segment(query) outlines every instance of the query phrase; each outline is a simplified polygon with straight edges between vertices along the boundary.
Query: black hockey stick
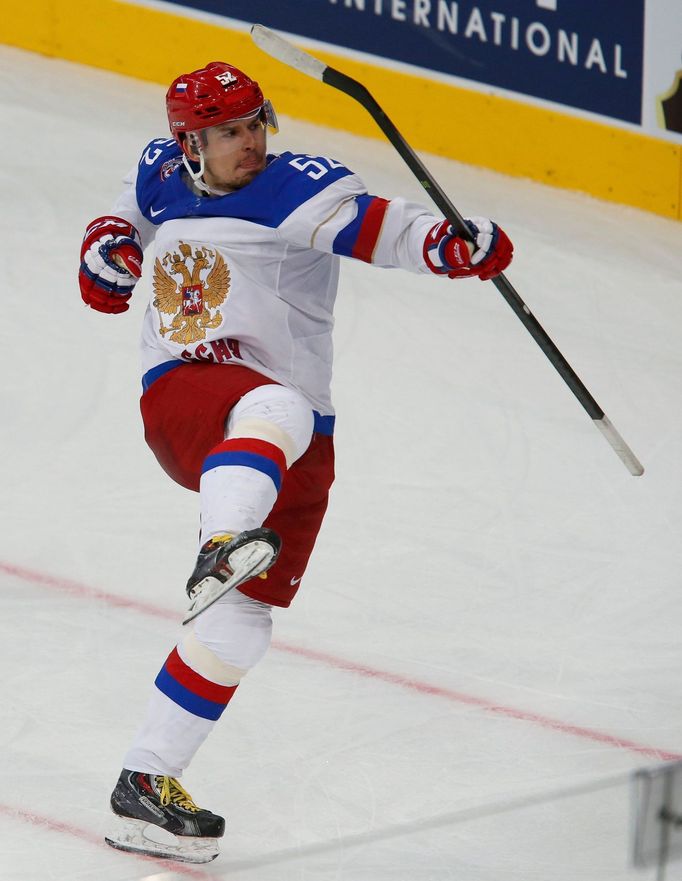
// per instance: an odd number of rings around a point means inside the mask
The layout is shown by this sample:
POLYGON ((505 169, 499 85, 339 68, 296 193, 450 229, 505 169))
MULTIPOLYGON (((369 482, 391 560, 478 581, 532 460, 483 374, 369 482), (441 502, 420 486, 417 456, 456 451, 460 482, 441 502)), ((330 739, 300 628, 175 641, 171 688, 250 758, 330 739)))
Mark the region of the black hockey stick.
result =
MULTIPOLYGON (((365 86, 299 49, 266 27, 256 24, 251 29, 252 38, 258 47, 271 56, 289 66, 345 93, 358 102, 368 111, 433 201, 461 237, 473 244, 473 237, 462 216, 365 86)), ((506 277, 502 273, 491 280, 534 339, 632 475, 639 476, 643 474, 644 468, 567 361, 506 277)))

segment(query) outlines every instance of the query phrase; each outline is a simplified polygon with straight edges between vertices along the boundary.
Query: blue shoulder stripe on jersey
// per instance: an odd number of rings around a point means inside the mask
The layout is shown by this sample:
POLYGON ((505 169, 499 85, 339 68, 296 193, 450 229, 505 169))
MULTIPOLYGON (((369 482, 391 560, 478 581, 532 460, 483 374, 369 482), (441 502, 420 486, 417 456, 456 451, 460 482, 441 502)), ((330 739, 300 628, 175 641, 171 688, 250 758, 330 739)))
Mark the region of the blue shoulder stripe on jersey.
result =
POLYGON ((181 151, 177 144, 170 140, 158 140, 150 143, 144 151, 139 165, 136 190, 138 204, 145 217, 156 226, 168 220, 193 217, 232 217, 274 228, 279 227, 284 220, 299 207, 338 180, 353 173, 348 168, 326 158, 288 152, 268 156, 268 166, 249 184, 240 190, 218 197, 197 196, 189 187, 182 172, 181 151))
POLYGON ((155 139, 146 146, 139 161, 136 185, 136 195, 139 208, 145 217, 157 226, 168 219, 168 206, 189 193, 180 173, 182 167, 182 151, 174 139, 155 139))

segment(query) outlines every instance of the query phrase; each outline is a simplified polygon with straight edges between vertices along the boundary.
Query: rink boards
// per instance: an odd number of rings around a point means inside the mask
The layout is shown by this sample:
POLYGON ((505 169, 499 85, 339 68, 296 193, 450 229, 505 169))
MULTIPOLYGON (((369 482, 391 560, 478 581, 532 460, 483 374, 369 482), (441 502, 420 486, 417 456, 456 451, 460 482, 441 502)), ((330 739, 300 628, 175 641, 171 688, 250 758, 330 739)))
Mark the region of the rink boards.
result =
MULTIPOLYGON (((379 136, 374 122, 354 102, 266 57, 249 39, 248 8, 260 23, 291 32, 320 58, 365 83, 414 148, 633 206, 673 218, 682 218, 682 135, 662 127, 661 88, 669 82, 668 98, 674 95, 677 72, 668 64, 655 81, 646 64, 643 32, 638 45, 629 45, 623 36, 592 38, 567 27, 550 30, 551 19, 568 8, 563 0, 527 0, 512 6, 525 9, 526 18, 495 11, 489 3, 470 4, 428 0, 289 0, 277 4, 188 0, 176 3, 107 0, 24 0, 3 23, 1 39, 4 43, 166 85, 179 73, 220 58, 254 73, 280 113, 372 137, 379 136), (480 72, 480 82, 462 76, 457 52, 442 50, 456 28, 459 39, 466 39, 469 65, 480 72), (550 51, 562 62, 551 67, 558 75, 532 79, 532 64, 550 51), (507 71, 499 65, 494 49, 517 48, 507 71), (502 89, 501 82, 526 91, 523 95, 502 89), (210 11, 227 10, 234 18, 225 18, 210 11), (368 51, 386 46, 383 58, 368 51), (588 86, 596 69, 598 89, 588 86), (432 63, 424 67, 431 47, 432 63)), ((666 32, 665 8, 676 0, 663 0, 656 5, 657 29, 666 32)), ((500 0, 492 5, 501 9, 508 0, 500 0)))

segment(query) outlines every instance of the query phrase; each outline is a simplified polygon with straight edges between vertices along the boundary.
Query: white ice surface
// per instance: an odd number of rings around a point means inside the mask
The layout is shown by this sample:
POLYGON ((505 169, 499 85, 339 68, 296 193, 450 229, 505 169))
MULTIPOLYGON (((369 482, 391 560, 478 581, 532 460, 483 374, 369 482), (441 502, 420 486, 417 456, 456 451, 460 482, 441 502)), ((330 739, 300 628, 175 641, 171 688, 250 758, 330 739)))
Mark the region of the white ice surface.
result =
MULTIPOLYGON (((319 544, 294 607, 276 614, 274 648, 245 683, 183 781, 199 802, 227 816, 229 829, 219 861, 199 870, 115 853, 101 843, 111 788, 159 667, 174 642, 196 546, 197 498, 169 482, 144 444, 139 416, 138 329, 150 282, 143 280, 126 315, 107 317, 82 307, 75 279, 84 224, 107 210, 144 142, 166 133, 162 88, 2 47, 0 54, 0 99, 4 149, 0 251, 3 278, 1 411, 0 660, 3 677, 0 877, 9 881, 175 881, 186 878, 274 881, 598 881, 654 877, 628 867, 629 771, 682 751, 682 225, 662 218, 428 156, 426 162, 462 213, 491 215, 505 226, 517 248, 508 276, 648 470, 632 478, 491 284, 441 282, 345 261, 338 304, 336 337, 337 481, 319 544)), ((364 175, 372 193, 426 198, 389 145, 286 120, 274 147, 334 155, 364 175)), ((682 864, 673 865, 667 878, 682 878, 682 864)))

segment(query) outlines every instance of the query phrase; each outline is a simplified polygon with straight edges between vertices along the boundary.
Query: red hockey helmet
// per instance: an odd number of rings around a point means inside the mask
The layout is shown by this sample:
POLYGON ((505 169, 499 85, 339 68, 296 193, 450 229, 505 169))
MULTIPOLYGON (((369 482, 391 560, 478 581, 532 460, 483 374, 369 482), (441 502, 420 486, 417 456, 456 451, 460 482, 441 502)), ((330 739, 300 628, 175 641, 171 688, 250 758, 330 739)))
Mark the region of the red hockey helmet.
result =
POLYGON ((169 88, 166 97, 166 105, 170 131, 178 143, 182 146, 182 134, 203 129, 229 121, 244 119, 261 112, 265 123, 273 132, 277 131, 276 117, 269 101, 265 100, 259 85, 239 69, 223 62, 210 62, 206 67, 181 76, 175 79, 169 88))

